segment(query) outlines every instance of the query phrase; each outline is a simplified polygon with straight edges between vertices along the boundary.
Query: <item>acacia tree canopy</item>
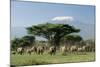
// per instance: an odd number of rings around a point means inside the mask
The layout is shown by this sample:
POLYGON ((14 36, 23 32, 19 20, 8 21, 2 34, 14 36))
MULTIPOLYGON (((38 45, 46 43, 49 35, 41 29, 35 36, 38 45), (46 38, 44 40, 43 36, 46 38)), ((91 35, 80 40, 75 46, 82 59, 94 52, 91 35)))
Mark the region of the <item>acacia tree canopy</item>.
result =
POLYGON ((32 34, 37 36, 41 36, 47 39, 51 44, 52 45, 59 46, 60 39, 66 35, 73 33, 77 33, 81 30, 79 29, 75 29, 74 27, 67 24, 55 24, 47 23, 45 24, 41 24, 33 26, 26 28, 28 33, 28 34, 32 34))

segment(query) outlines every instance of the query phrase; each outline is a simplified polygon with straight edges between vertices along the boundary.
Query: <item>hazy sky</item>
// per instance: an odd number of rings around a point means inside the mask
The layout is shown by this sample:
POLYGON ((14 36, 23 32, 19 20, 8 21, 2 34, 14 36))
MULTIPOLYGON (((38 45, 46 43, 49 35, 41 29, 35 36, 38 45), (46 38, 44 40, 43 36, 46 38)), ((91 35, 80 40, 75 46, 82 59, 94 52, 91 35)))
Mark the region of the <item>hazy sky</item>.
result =
POLYGON ((80 35, 85 39, 89 39, 93 38, 94 40, 95 32, 95 6, 83 5, 79 5, 65 4, 61 4, 41 3, 32 2, 16 1, 11 1, 11 28, 12 26, 11 31, 12 37, 18 37, 18 36, 20 37, 26 35, 27 33, 25 28, 28 26, 35 25, 47 22, 49 21, 50 22, 54 21, 55 23, 56 21, 62 23, 60 22, 65 22, 65 23, 69 22, 67 23, 72 24, 80 29, 81 29, 80 33, 78 34, 80 35))
POLYGON ((11 4, 11 23, 12 21, 11 25, 15 27, 23 26, 27 26, 34 25, 41 23, 46 22, 54 18, 54 17, 67 16, 73 17, 74 19, 82 22, 88 24, 94 24, 95 19, 94 16, 95 16, 94 13, 95 13, 94 11, 95 7, 93 6, 88 6, 72 5, 56 4, 42 3, 26 2, 16 1, 12 1, 11 4))

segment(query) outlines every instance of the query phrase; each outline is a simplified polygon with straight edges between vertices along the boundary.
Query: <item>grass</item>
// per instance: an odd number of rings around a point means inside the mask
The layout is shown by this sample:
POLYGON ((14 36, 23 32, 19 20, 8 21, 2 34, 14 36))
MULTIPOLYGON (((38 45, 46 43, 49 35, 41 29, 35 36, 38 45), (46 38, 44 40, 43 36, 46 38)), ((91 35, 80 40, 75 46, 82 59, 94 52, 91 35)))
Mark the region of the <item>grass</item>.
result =
POLYGON ((29 65, 37 65, 50 64, 64 63, 69 63, 73 62, 71 63, 78 62, 82 62, 95 61, 95 53, 93 52, 89 52, 85 55, 80 54, 82 55, 73 54, 68 54, 65 56, 62 55, 58 53, 56 55, 52 56, 48 55, 50 54, 39 55, 35 54, 29 55, 25 54, 27 55, 21 55, 15 54, 17 55, 11 55, 11 65, 15 65, 19 66, 26 65, 24 66, 29 65))

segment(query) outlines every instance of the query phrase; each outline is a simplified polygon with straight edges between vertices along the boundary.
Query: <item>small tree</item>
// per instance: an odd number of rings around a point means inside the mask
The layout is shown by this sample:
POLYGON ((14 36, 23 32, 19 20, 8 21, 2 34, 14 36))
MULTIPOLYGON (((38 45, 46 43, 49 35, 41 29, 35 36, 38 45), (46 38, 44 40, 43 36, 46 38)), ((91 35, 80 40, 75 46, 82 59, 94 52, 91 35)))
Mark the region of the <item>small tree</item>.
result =
POLYGON ((32 46, 33 45, 35 41, 35 37, 33 36, 23 36, 20 41, 20 46, 24 47, 27 46, 32 46))
POLYGON ((18 38, 13 38, 15 39, 11 40, 11 50, 16 50, 18 46, 19 47, 20 46, 19 43, 20 43, 20 39, 18 38))
POLYGON ((35 41, 35 37, 33 36, 25 36, 21 38, 15 38, 12 40, 11 41, 11 48, 12 50, 16 50, 18 47, 22 47, 31 46, 33 45, 35 41))
POLYGON ((63 37, 62 40, 62 41, 68 45, 75 45, 75 43, 78 43, 82 41, 84 39, 80 36, 78 35, 67 35, 63 37))

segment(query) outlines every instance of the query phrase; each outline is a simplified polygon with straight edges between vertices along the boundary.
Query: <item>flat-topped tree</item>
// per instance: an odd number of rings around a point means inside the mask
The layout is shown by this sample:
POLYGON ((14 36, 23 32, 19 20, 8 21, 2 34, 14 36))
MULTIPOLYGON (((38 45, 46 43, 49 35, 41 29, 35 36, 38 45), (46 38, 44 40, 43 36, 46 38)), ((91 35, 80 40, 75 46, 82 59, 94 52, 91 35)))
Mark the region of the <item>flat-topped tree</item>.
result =
POLYGON ((33 34, 34 35, 43 37, 47 39, 51 45, 57 46, 61 45, 59 44, 61 39, 61 38, 65 36, 66 35, 73 33, 77 33, 81 30, 77 29, 74 28, 74 27, 67 24, 57 24, 45 23, 47 24, 42 24, 36 25, 26 28, 28 33, 29 34, 33 34))

